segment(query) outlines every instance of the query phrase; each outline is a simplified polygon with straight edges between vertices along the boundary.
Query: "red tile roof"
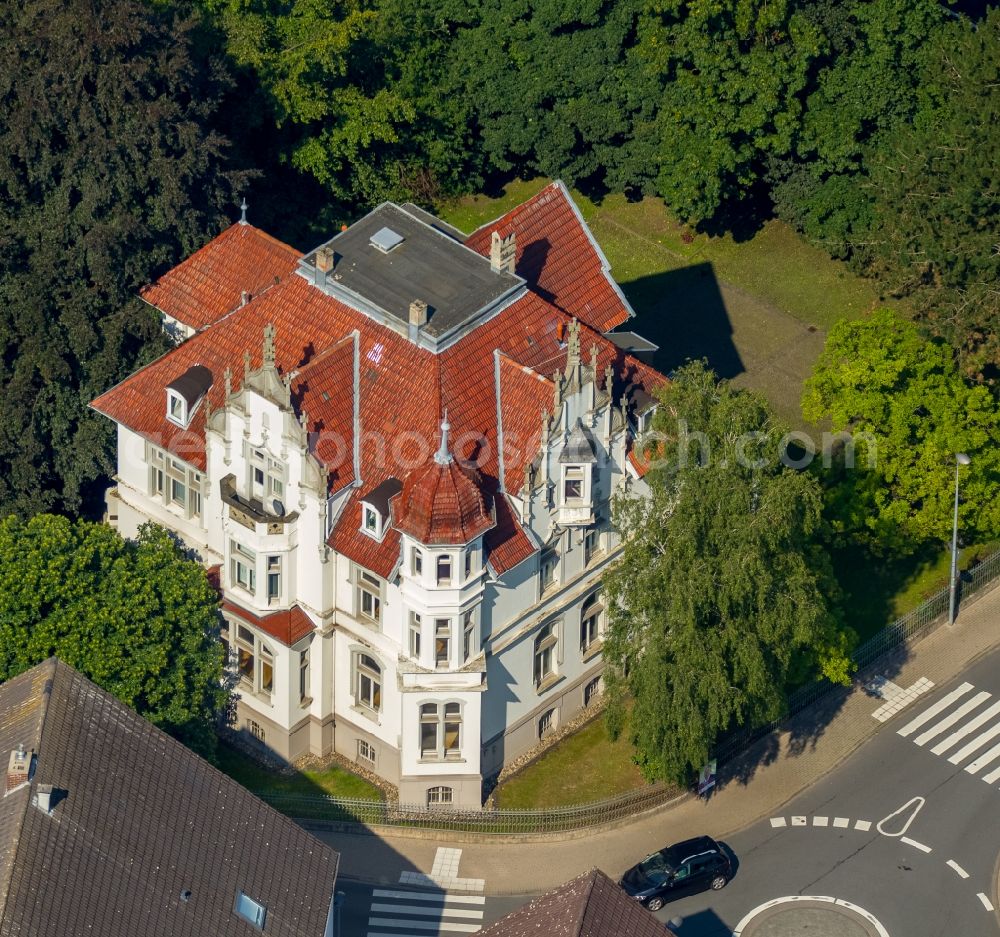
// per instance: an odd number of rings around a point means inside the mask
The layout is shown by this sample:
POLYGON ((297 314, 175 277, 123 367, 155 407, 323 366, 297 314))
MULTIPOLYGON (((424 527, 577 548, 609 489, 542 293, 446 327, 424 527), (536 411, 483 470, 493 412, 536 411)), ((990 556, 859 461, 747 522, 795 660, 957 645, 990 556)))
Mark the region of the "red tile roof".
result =
POLYGON ((427 545, 442 544, 467 544, 494 526, 494 520, 491 515, 478 478, 453 458, 444 465, 432 458, 423 466, 408 473, 404 480, 402 490, 391 502, 393 527, 427 545))
POLYGON ((269 635, 289 647, 315 630, 315 624, 298 604, 287 610, 278 611, 262 616, 248 610, 226 598, 222 603, 223 611, 228 612, 269 635))
POLYGON ((142 298, 176 320, 196 330, 203 328, 239 306, 244 292, 255 295, 292 273, 296 266, 300 253, 251 225, 237 223, 228 228, 210 242, 141 291, 142 298))
MULTIPOLYGON (((501 463, 498 448, 498 396, 503 431, 504 488, 514 492, 522 487, 524 465, 537 454, 541 408, 552 407, 552 384, 547 376, 565 368, 570 316, 532 291, 436 355, 316 288, 296 273, 200 332, 96 399, 91 406, 198 468, 205 469, 205 414, 225 404, 224 370, 231 369, 234 391, 242 384, 244 350, 251 351, 251 367, 260 366, 264 326, 276 326, 275 363, 281 374, 291 374, 292 404, 300 415, 307 412, 311 451, 329 471, 331 492, 354 486, 328 540, 334 549, 376 574, 389 577, 399 559, 399 532, 391 528, 380 542, 361 532, 359 494, 427 463, 436 448, 441 414, 446 407, 451 428, 451 449, 458 460, 474 463, 482 498, 495 516, 495 526, 485 534, 490 564, 498 574, 529 557, 536 549, 508 504, 500 484, 501 463), (209 368, 214 380, 186 431, 166 420, 166 386, 194 363, 209 368), (356 404, 360 433, 354 440, 356 404), (358 472, 354 463, 354 446, 358 448, 358 472), (353 395, 357 373, 358 398, 353 395)), ((590 365, 594 348, 600 374, 610 364, 614 368, 616 402, 631 384, 651 390, 666 378, 629 355, 584 323, 580 325, 582 361, 590 365)))
POLYGON ((504 236, 516 232, 516 272, 528 282, 529 287, 543 298, 601 332, 606 332, 628 320, 634 314, 628 302, 610 275, 610 264, 588 230, 574 202, 563 184, 557 181, 547 186, 533 198, 473 232, 465 242, 467 247, 489 257, 492 231, 497 230, 504 236))

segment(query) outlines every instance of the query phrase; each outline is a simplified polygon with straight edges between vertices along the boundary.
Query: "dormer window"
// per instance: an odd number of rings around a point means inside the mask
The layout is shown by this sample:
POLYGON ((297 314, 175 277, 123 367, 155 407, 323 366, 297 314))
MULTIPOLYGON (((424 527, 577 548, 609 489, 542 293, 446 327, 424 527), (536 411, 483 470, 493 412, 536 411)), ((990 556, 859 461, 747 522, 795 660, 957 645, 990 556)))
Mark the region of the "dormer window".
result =
POLYGON ((202 365, 194 365, 166 387, 167 401, 166 419, 183 428, 187 428, 195 411, 211 386, 213 378, 210 370, 202 365))
POLYGON ((654 406, 637 415, 637 427, 639 437, 643 436, 651 430, 653 425, 653 418, 657 408, 654 406))
POLYGON ((390 525, 390 499, 396 496, 402 489, 402 483, 397 478, 389 478, 365 494, 360 498, 361 508, 360 531, 374 539, 381 541, 390 525))
POLYGON ((594 519, 592 483, 592 476, 599 463, 597 442, 579 418, 569 437, 560 456, 560 473, 558 506, 559 510, 558 523, 562 525, 578 526, 591 525, 594 519))

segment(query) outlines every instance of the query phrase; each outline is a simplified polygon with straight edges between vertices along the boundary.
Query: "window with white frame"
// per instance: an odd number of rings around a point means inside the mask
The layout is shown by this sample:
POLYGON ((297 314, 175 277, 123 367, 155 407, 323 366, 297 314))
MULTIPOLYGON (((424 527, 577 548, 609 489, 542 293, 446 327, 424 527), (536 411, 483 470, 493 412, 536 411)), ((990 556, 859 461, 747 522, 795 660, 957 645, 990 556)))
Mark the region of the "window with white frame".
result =
POLYGON ((249 489, 252 497, 262 500, 270 498, 283 499, 285 491, 285 468, 282 462, 270 456, 264 449, 247 445, 246 454, 249 472, 249 489))
POLYGON ((464 551, 464 579, 467 580, 471 577, 473 568, 474 548, 471 547, 464 551))
POLYGON ((543 626, 536 637, 534 644, 534 681, 537 687, 556 674, 556 653, 558 640, 556 623, 552 622, 543 626))
POLYGON ((356 568, 357 584, 357 612, 359 616, 376 623, 381 622, 382 591, 383 585, 382 580, 359 568, 356 568))
POLYGON ((149 466, 149 495, 188 518, 200 517, 202 512, 203 475, 183 462, 171 456, 163 450, 151 445, 147 445, 146 455, 149 466))
POLYGON ((581 649, 585 652, 593 647, 603 636, 603 618, 604 608, 600 593, 595 593, 587 598, 581 609, 581 649))
POLYGON ((422 621, 420 614, 411 610, 409 625, 409 654, 412 659, 419 660, 421 653, 422 621))
POLYGON ((358 739, 357 746, 357 760, 374 766, 376 759, 376 751, 373 745, 365 739, 358 739))
POLYGON ((234 907, 235 913, 253 926, 258 930, 263 931, 267 915, 267 907, 248 896, 243 891, 238 891, 234 907))
POLYGON ((543 549, 540 559, 540 578, 542 592, 556 584, 558 580, 559 558, 558 549, 554 546, 543 549))
POLYGON ((269 604, 280 602, 282 593, 282 558, 278 555, 269 555, 267 558, 266 580, 267 600, 269 604))
POLYGON ((420 708, 420 751, 422 759, 453 760, 461 758, 461 731, 462 719, 461 704, 457 702, 447 702, 443 704, 435 703, 422 704, 420 708))
POLYGON ((453 788, 446 786, 436 786, 428 789, 427 794, 427 805, 430 807, 448 805, 453 804, 453 788))
POLYGON ((300 653, 299 666, 299 691, 300 705, 305 705, 311 701, 311 681, 310 658, 310 649, 306 648, 300 653))
POLYGON ((423 556, 422 551, 415 547, 411 549, 411 569, 413 576, 418 577, 422 576, 423 570, 423 556))
POLYGON ((556 718, 555 709, 549 709, 539 718, 538 725, 538 735, 539 739, 543 739, 549 735, 555 730, 556 724, 556 718))
POLYGON ((377 712, 381 711, 382 693, 382 668, 372 656, 362 653, 357 653, 354 658, 355 666, 355 701, 358 706, 377 712))
POLYGON ((230 545, 231 558, 230 563, 230 576, 232 584, 253 593, 256 589, 256 552, 235 540, 231 540, 230 545))
POLYGON ((584 468, 580 466, 565 466, 563 474, 563 503, 571 504, 581 502, 584 497, 584 468))
POLYGON ((438 556, 436 563, 436 580, 438 585, 450 585, 452 581, 452 559, 450 555, 438 556))
POLYGON ((237 678, 240 684, 254 693, 260 695, 271 695, 274 690, 274 657, 272 649, 247 627, 238 623, 235 626, 235 643, 237 678))
POLYGON ((170 421, 182 427, 186 428, 188 423, 188 410, 187 403, 183 396, 171 389, 167 389, 167 416, 170 421))
POLYGON ((475 639, 476 625, 474 609, 470 609, 463 613, 463 661, 467 661, 478 652, 478 647, 475 639))
POLYGON ((450 666, 451 656, 451 631, 452 627, 450 619, 435 619, 435 666, 439 668, 446 668, 450 666))
POLYGON ((584 561, 585 565, 589 565, 595 557, 602 551, 600 530, 593 528, 587 530, 584 536, 584 561))
POLYGON ((362 504, 362 532, 376 539, 381 539, 382 535, 382 519, 380 513, 374 508, 367 504, 362 504))

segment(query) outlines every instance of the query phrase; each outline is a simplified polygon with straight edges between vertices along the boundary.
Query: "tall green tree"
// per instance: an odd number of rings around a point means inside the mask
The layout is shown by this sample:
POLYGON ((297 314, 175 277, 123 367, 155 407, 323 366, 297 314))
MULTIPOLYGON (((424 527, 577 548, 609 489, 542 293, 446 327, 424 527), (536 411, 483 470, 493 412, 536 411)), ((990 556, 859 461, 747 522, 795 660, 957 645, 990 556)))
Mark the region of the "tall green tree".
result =
POLYGON ((837 594, 828 565, 818 545, 823 500, 814 474, 789 468, 781 461, 783 430, 761 397, 720 383, 700 362, 683 367, 663 392, 650 444, 655 460, 646 477, 650 497, 619 497, 613 508, 613 522, 623 533, 623 555, 604 579, 609 603, 609 627, 604 646, 610 702, 608 727, 616 734, 626 724, 645 776, 683 782, 705 762, 719 737, 734 726, 762 724, 782 714, 790 682, 817 668, 835 680, 847 680, 850 633, 841 629, 828 597, 837 594))
POLYGON ((789 154, 801 121, 801 97, 808 91, 811 65, 826 47, 823 33, 794 0, 739 0, 733 3, 713 2, 693 3, 682 0, 656 0, 648 5, 640 28, 639 51, 664 84, 657 115, 656 186, 670 208, 688 220, 710 219, 725 205, 736 203, 762 177, 765 157, 789 154))
POLYGON ((923 51, 923 62, 919 74, 920 102, 911 124, 902 124, 873 159, 871 177, 877 221, 869 250, 874 271, 897 291, 916 294, 921 320, 929 334, 945 338, 958 350, 960 367, 967 376, 993 382, 1000 378, 1000 185, 997 170, 997 125, 1000 121, 1000 8, 993 7, 977 25, 963 19, 949 22, 923 51))
POLYGON ((967 536, 984 540, 1000 536, 1000 405, 987 387, 968 383, 956 368, 954 350, 943 342, 925 339, 914 324, 883 308, 865 319, 841 321, 830 330, 825 347, 806 386, 802 407, 805 418, 815 422, 828 418, 834 430, 853 433, 856 464, 833 495, 843 533, 870 532, 883 543, 904 549, 931 540, 948 541, 952 531, 955 455, 964 451, 973 461, 962 470, 960 523, 967 536))
POLYGON ((172 733, 201 754, 211 757, 215 749, 214 719, 225 704, 222 645, 219 640, 218 598, 201 566, 187 557, 163 529, 147 525, 136 541, 126 541, 106 525, 39 514, 26 522, 12 515, 0 520, 0 682, 54 655, 73 666, 156 725, 172 733))
POLYGON ((0 6, 0 511, 78 510, 92 480, 113 468, 113 432, 108 423, 85 409, 88 401, 133 370, 142 357, 159 349, 156 317, 134 297, 142 284, 203 242, 222 223, 221 206, 233 196, 223 170, 224 142, 209 126, 227 82, 219 61, 210 55, 194 18, 137 0, 29 0, 0 6))

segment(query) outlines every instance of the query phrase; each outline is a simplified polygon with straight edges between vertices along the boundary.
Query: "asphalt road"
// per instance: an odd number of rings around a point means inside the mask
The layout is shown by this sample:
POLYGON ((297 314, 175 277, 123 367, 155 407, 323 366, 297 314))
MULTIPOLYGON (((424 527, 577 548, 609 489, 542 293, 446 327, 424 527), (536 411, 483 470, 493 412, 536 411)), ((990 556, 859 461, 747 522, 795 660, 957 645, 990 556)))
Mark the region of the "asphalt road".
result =
MULTIPOLYGON (((876 917, 889 937, 989 937, 1000 934, 996 905, 995 883, 1000 845, 1000 651, 972 666, 950 685, 933 687, 891 718, 881 731, 837 770, 786 805, 782 812, 731 837, 726 843, 738 861, 737 874, 724 890, 688 897, 669 904, 656 915, 664 922, 680 915, 679 937, 728 937, 751 910, 772 899, 799 894, 845 899, 876 917)), ((873 698, 872 712, 882 704, 873 698)))

